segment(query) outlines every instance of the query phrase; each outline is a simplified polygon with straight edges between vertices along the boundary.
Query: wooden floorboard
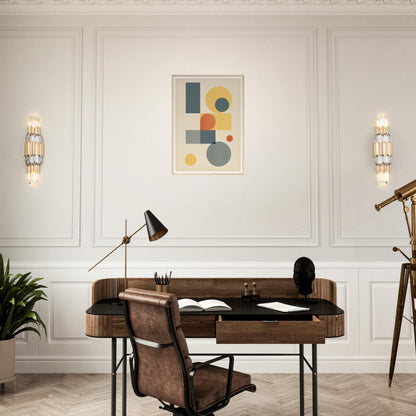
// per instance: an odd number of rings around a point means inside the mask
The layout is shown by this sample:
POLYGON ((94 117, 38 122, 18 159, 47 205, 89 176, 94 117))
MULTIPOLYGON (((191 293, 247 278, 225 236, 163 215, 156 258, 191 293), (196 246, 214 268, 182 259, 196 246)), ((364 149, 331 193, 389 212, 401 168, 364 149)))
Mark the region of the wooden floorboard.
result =
MULTIPOLYGON (((110 376, 106 374, 17 374, 16 391, 12 393, 11 386, 6 385, 5 393, 0 394, 0 416, 85 416, 89 415, 100 416, 110 416, 110 376)), ((416 416, 416 374, 395 374, 392 387, 388 387, 388 377, 384 374, 319 374, 319 416, 416 416)), ((270 415, 299 416, 298 378, 297 374, 253 374, 252 379, 257 386, 257 393, 245 392, 231 400, 230 405, 215 414, 221 416, 266 416, 270 415)), ((159 402, 151 398, 140 398, 135 396, 129 384, 128 387, 127 415, 139 416, 167 416, 172 414, 159 409, 159 402)), ((306 410, 305 415, 311 415, 311 388, 310 377, 306 377, 306 410)), ((118 378, 118 391, 117 414, 121 415, 120 388, 122 378, 118 378)))

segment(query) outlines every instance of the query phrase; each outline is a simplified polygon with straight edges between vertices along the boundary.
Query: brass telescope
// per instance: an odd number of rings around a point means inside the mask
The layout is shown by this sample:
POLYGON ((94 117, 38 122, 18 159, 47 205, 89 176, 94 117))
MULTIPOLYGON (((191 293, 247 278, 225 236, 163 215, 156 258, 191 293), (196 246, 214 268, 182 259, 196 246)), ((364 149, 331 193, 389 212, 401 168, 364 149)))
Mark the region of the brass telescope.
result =
POLYGON ((389 374, 389 388, 391 385, 394 373, 400 335, 402 320, 404 318, 410 322, 413 326, 415 346, 416 346, 416 308, 415 304, 416 294, 416 180, 413 181, 394 191, 394 195, 379 204, 375 204, 376 211, 380 211, 384 207, 394 201, 399 200, 403 205, 403 209, 410 239, 411 251, 411 257, 407 256, 399 247, 393 247, 393 251, 398 251, 405 256, 408 262, 402 264, 401 269, 397 303, 393 338, 389 374), (406 298, 406 293, 410 282, 412 316, 411 320, 404 315, 404 310, 406 298), (410 222, 408 217, 409 207, 405 205, 408 198, 412 201, 410 209, 411 217, 410 222))
POLYGON ((384 207, 392 202, 398 200, 402 202, 407 199, 411 196, 416 193, 416 180, 413 180, 413 181, 394 191, 394 195, 393 196, 378 204, 375 204, 375 208, 378 212, 379 211, 384 207))

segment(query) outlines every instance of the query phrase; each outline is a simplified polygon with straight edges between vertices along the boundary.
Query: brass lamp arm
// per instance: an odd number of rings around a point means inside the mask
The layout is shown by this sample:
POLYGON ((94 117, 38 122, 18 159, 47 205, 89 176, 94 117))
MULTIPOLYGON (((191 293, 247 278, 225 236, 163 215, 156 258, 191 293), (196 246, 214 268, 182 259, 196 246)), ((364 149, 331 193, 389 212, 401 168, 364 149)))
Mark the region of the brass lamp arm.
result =
POLYGON ((138 232, 146 226, 146 224, 145 224, 140 227, 133 233, 128 237, 130 239, 138 232))
POLYGON ((124 244, 123 240, 121 243, 110 252, 106 255, 94 265, 89 269, 88 268, 88 272, 92 270, 93 269, 104 260, 120 247, 124 244))
POLYGON ((147 225, 145 224, 140 227, 133 233, 129 236, 127 236, 127 235, 123 237, 122 242, 113 249, 88 270, 88 272, 95 268, 95 267, 108 257, 115 251, 123 245, 126 244, 130 243, 130 239, 138 232, 147 225))

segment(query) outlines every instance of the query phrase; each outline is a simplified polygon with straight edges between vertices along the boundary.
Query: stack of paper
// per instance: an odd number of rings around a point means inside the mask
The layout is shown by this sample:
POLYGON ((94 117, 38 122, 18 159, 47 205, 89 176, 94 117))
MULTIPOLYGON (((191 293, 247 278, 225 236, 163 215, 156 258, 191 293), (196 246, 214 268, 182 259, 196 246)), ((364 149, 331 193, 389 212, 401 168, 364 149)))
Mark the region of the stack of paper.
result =
POLYGON ((277 302, 262 303, 257 306, 262 307, 282 312, 292 312, 305 311, 311 309, 307 307, 302 307, 290 305, 279 302, 275 301, 277 302))

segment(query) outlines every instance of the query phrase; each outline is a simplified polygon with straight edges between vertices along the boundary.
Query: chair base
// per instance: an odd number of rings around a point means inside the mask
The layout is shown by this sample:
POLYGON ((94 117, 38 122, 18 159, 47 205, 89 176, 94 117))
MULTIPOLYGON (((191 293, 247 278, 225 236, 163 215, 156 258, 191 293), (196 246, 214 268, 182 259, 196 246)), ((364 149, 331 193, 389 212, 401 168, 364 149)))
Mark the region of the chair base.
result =
MULTIPOLYGON (((184 409, 180 407, 175 407, 174 405, 170 405, 164 404, 163 408, 162 406, 158 407, 163 410, 169 411, 169 412, 173 413, 173 416, 190 416, 189 413, 187 413, 186 409, 184 409)), ((212 413, 208 413, 210 414, 206 414, 205 416, 216 416, 212 413)))

